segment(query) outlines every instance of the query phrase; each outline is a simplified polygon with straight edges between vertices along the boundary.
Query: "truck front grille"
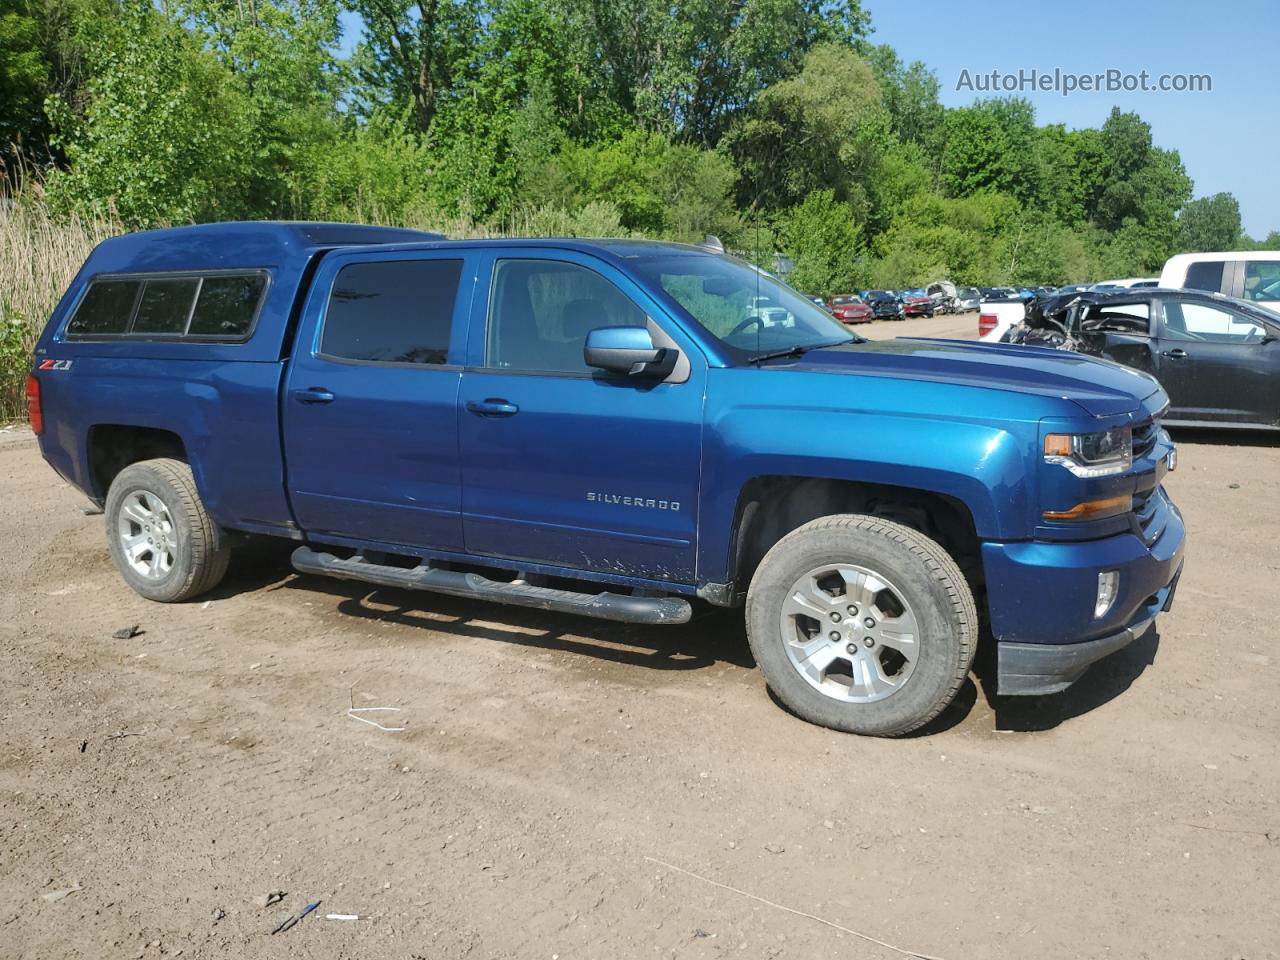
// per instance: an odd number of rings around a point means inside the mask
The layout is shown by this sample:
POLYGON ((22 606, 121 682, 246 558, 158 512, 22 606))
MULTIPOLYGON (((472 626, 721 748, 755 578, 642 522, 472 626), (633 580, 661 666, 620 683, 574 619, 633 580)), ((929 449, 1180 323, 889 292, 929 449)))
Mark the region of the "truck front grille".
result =
POLYGON ((1132 517, 1138 534, 1147 546, 1154 544, 1164 532, 1168 519, 1167 506, 1162 488, 1158 486, 1150 490, 1134 495, 1132 517))
POLYGON ((1141 424, 1134 426, 1132 431, 1133 443, 1133 457, 1135 461, 1140 459, 1148 454, 1156 444, 1159 434, 1159 424, 1158 419, 1154 418, 1141 424))

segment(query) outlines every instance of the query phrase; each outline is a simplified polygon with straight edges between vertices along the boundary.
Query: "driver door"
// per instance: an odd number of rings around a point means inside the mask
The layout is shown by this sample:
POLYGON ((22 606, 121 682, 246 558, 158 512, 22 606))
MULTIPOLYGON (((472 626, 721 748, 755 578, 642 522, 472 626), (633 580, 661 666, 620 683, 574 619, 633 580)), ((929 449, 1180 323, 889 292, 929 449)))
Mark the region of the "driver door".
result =
POLYGON ((461 387, 460 431, 465 548, 472 553, 638 578, 690 582, 694 579, 706 361, 638 286, 619 271, 584 254, 523 248, 495 253, 480 271, 488 293, 478 295, 461 387), (647 326, 656 344, 678 348, 682 356, 673 373, 661 380, 607 374, 587 368, 582 355, 587 332, 602 326, 647 326))
POLYGON ((1267 339, 1268 331, 1262 324, 1225 305, 1186 298, 1172 297, 1164 299, 1159 337, 1158 378, 1171 398, 1171 419, 1276 424, 1280 419, 1280 342, 1267 339))

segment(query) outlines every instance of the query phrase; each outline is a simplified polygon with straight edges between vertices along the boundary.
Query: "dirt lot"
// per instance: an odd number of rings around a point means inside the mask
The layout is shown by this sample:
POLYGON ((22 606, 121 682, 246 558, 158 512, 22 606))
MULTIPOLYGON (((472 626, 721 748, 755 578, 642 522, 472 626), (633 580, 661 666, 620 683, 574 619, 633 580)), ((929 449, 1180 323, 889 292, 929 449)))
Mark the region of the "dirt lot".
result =
MULTIPOLYGON (((1169 482, 1193 537, 1176 608, 1136 645, 1094 670, 1067 694, 1025 701, 993 701, 975 684, 928 734, 897 742, 860 739, 808 726, 772 703, 752 665, 737 616, 707 611, 683 628, 635 628, 294 576, 280 550, 245 553, 210 602, 160 607, 125 590, 106 556, 101 519, 80 514, 81 500, 43 464, 29 435, 11 430, 0 444, 0 957, 634 958, 891 958, 901 954, 653 862, 658 860, 891 943, 944 958, 1280 958, 1280 759, 1280 591, 1280 445, 1259 438, 1183 436, 1181 467, 1169 482), (350 696, 357 706, 396 705, 402 712, 369 715, 405 731, 383 732, 346 715, 350 696), (277 919, 318 899, 321 908, 295 928, 271 937, 277 919), (279 888, 284 903, 262 909, 254 899, 279 888), (112 631, 135 623, 141 635, 113 640, 112 631), (327 912, 361 915, 357 922, 324 921, 327 912)), ((931 329, 975 321, 941 317, 931 329)))

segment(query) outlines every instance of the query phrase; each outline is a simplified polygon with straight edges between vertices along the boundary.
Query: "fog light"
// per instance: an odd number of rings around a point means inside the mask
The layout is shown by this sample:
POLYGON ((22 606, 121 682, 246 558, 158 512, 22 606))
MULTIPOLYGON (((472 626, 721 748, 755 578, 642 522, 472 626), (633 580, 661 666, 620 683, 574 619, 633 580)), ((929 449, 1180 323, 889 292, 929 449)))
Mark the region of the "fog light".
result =
POLYGON ((1094 619, 1100 619, 1109 611, 1115 600, 1118 592, 1119 571, 1105 571, 1098 574, 1097 596, 1095 604, 1094 619))

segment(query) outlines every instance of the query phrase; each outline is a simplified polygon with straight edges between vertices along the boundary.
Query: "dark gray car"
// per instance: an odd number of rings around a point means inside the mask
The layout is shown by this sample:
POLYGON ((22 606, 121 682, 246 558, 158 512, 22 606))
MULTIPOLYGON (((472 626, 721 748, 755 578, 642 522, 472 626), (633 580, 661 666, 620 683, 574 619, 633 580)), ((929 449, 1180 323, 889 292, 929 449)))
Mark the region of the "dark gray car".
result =
POLYGON ((1043 302, 1028 316, 1027 326, 1060 331, 1065 345, 1082 353, 1100 356, 1155 376, 1169 395, 1171 406, 1165 424, 1191 426, 1280 428, 1280 315, 1242 300, 1188 290, 1124 289, 1059 296, 1043 302))

